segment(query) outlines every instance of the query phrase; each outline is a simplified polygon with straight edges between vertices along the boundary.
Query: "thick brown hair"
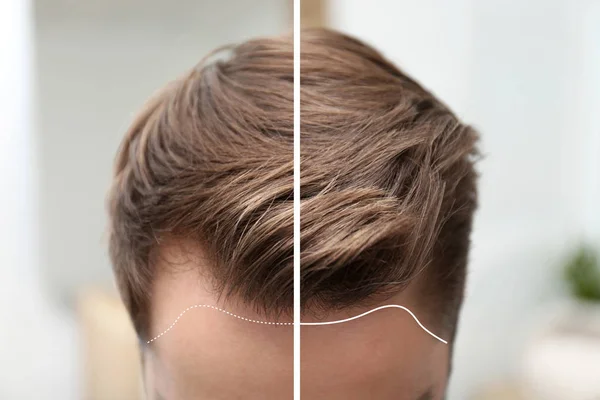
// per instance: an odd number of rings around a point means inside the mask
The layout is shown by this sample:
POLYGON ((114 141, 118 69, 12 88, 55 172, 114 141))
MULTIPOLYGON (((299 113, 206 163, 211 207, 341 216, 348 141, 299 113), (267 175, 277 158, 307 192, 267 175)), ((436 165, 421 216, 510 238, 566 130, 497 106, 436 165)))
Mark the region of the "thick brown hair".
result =
POLYGON ((110 220, 110 255, 121 295, 140 336, 147 335, 150 299, 156 251, 163 240, 181 238, 201 244, 221 293, 238 295, 245 301, 267 311, 290 309, 293 299, 293 48, 291 37, 253 40, 218 52, 197 66, 162 90, 147 103, 126 134, 117 157, 114 178, 108 201, 110 220))
MULTIPOLYGON (((356 305, 400 291, 420 273, 427 274, 431 292, 437 295, 429 300, 453 326, 462 297, 472 217, 476 202, 473 160, 477 135, 437 99, 369 47, 352 38, 326 30, 304 30, 301 41, 301 303, 328 309, 356 305)), ((146 334, 153 270, 153 253, 165 238, 192 238, 211 256, 211 270, 222 293, 236 296, 268 313, 290 312, 293 305, 293 63, 292 37, 253 40, 231 48, 228 58, 202 63, 158 93, 144 108, 127 133, 117 157, 114 182, 109 196, 110 232, 110 253, 121 294, 140 335, 146 334)))
POLYGON ((369 46, 344 34, 318 29, 302 31, 301 70, 302 231, 302 296, 305 301, 327 308, 341 308, 384 298, 400 291, 421 274, 426 283, 422 301, 445 330, 452 336, 462 298, 473 213, 476 207, 476 175, 474 164, 478 134, 463 123, 440 101, 369 46))

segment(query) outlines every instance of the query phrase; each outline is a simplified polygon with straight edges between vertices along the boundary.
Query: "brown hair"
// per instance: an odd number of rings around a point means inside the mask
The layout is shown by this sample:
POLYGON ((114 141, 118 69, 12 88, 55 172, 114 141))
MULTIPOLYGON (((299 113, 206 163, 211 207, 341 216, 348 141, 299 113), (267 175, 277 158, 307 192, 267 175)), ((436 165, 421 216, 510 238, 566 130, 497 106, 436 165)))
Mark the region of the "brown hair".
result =
POLYGON ((110 220, 110 255, 120 292, 140 336, 147 336, 149 303, 154 270, 154 253, 164 238, 184 238, 197 241, 211 260, 212 271, 221 293, 238 295, 247 302, 269 311, 291 309, 293 301, 293 49, 291 36, 253 40, 227 49, 229 56, 212 62, 203 62, 162 90, 147 103, 126 134, 116 159, 115 174, 108 201, 110 220))
MULTIPOLYGON (((400 291, 420 273, 426 274, 431 296, 425 301, 453 328, 461 302, 472 217, 476 205, 474 157, 477 135, 444 105, 371 48, 347 36, 321 29, 301 32, 301 304, 329 309, 356 305, 400 291)), ((153 252, 165 237, 194 238, 212 257, 213 274, 226 296, 235 294, 268 313, 290 312, 293 305, 293 57, 291 36, 254 40, 232 48, 229 59, 202 64, 165 88, 147 104, 126 135, 117 158, 114 183, 108 199, 111 223, 110 252, 121 294, 142 337, 147 327, 149 296, 153 275, 153 252)))
POLYGON ((440 101, 369 46, 348 36, 323 29, 303 30, 301 45, 301 106, 302 202, 301 229, 302 234, 301 291, 303 302, 327 308, 341 308, 368 302, 373 299, 379 301, 401 290, 422 273, 426 283, 422 301, 447 333, 452 336, 462 298, 472 218, 476 205, 476 175, 473 164, 477 151, 475 146, 478 136, 474 130, 464 124, 440 101))

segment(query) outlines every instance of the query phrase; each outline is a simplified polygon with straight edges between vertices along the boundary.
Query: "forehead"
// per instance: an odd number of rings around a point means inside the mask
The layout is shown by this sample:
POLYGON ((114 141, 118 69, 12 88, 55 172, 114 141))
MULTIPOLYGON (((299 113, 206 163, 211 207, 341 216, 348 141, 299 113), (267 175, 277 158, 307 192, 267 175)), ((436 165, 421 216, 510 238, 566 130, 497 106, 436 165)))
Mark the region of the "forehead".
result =
MULTIPOLYGON (((336 325, 314 326, 303 326, 301 334, 301 368, 302 390, 306 398, 351 399, 375 398, 383 400, 416 400, 431 389, 434 399, 441 398, 445 389, 448 371, 448 346, 438 341, 423 331, 406 311, 398 309, 386 309, 378 311, 356 320, 336 325)), ((350 312, 345 312, 338 315, 327 316, 327 320, 336 320, 346 318, 350 312)), ((353 310, 354 315, 362 314, 365 310, 353 310)), ((394 304, 393 299, 387 304, 394 304)), ((399 299, 395 299, 397 305, 399 299)))
POLYGON ((156 391, 167 399, 184 400, 202 398, 212 399, 249 398, 280 399, 289 397, 293 388, 293 331, 291 326, 263 325, 239 319, 210 307, 187 308, 196 305, 209 305, 249 319, 265 321, 265 317, 258 314, 253 310, 240 304, 220 302, 198 268, 185 268, 184 262, 178 262, 177 270, 168 271, 164 268, 157 274, 153 291, 151 313, 151 333, 153 338, 170 327, 177 318, 181 316, 169 331, 150 345, 148 371, 156 391))
POLYGON ((204 322, 183 324, 179 328, 155 343, 152 350, 155 360, 153 372, 155 387, 165 398, 181 400, 203 398, 211 399, 246 398, 280 399, 289 397, 292 392, 293 366, 292 336, 290 327, 255 326, 251 327, 242 327, 248 322, 231 320, 226 321, 229 317, 225 315, 215 315, 214 318, 198 316, 204 322))
MULTIPOLYGON (((210 308, 193 308, 183 314, 171 330, 151 344, 148 370, 154 387, 167 399, 185 400, 198 398, 221 399, 237 398, 252 399, 292 399, 293 379, 293 330, 291 326, 262 325, 239 319, 210 308)), ((441 398, 447 375, 448 346, 437 341, 422 330, 407 312, 395 308, 375 312, 357 320, 337 325, 321 326, 302 326, 301 331, 301 382, 303 399, 360 399, 369 398, 403 400, 416 400, 433 385, 434 399, 441 398)), ((156 277, 152 298, 151 321, 152 336, 158 335, 170 326, 184 310, 193 305, 212 305, 249 319, 266 320, 244 304, 223 304, 213 292, 197 260, 174 259, 177 268, 161 267, 156 277)), ((409 290, 401 296, 391 299, 386 304, 404 304, 421 317, 412 295, 409 290)), ((322 316, 324 320, 335 320, 357 315, 369 309, 357 309, 322 316)), ((305 317, 303 322, 313 322, 317 320, 305 317)), ((426 325, 426 318, 419 318, 426 325)))

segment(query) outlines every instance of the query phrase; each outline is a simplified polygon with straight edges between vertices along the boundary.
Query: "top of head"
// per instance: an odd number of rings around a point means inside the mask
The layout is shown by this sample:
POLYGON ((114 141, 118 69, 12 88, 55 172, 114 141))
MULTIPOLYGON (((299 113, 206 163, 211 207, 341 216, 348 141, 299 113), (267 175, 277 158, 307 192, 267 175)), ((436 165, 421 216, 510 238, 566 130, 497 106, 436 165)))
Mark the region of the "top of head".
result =
MULTIPOLYGON (((460 304, 472 216, 476 203, 473 159, 477 134, 459 121, 448 108, 368 46, 346 36, 326 30, 305 30, 301 37, 301 294, 304 311, 332 309, 364 304, 402 290, 417 276, 427 277, 423 291, 437 294, 428 301, 452 321, 460 304)), ((145 335, 155 253, 162 240, 181 238, 196 241, 209 256, 216 289, 227 296, 235 296, 267 313, 291 312, 293 302, 293 51, 291 37, 253 40, 232 48, 230 58, 201 65, 163 89, 146 105, 129 130, 120 149, 108 203, 111 220, 110 253, 120 290, 140 334, 145 335)))

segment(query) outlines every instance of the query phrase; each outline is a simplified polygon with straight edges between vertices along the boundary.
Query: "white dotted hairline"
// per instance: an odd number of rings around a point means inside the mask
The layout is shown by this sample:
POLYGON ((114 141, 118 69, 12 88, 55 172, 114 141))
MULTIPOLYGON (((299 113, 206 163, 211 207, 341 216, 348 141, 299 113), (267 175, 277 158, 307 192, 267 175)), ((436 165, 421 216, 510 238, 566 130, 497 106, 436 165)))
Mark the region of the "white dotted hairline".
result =
POLYGON ((195 308, 210 308, 224 313, 231 316, 245 321, 259 324, 270 325, 293 325, 293 322, 273 322, 256 320, 237 315, 223 309, 210 305, 194 305, 189 307, 188 307, 180 313, 178 317, 174 321, 167 329, 152 339, 146 342, 147 344, 151 343, 161 337, 173 328, 177 323, 182 316, 188 311, 195 308))
MULTIPOLYGON (((448 342, 430 331, 420 322, 413 312, 404 306, 391 304, 393 305, 386 305, 375 308, 359 315, 341 320, 324 322, 316 322, 306 323, 300 322, 300 325, 312 326, 323 325, 331 325, 346 322, 357 319, 379 310, 389 308, 401 309, 409 313, 411 316, 424 331, 442 343, 447 344, 448 342)), ((179 315, 169 327, 161 333, 145 343, 150 344, 164 335, 172 329, 186 312, 195 308, 210 308, 219 311, 236 318, 249 322, 266 325, 287 326, 294 325, 294 322, 273 322, 256 320, 243 317, 232 313, 220 308, 210 305, 199 305, 189 306, 179 314, 179 315)))

